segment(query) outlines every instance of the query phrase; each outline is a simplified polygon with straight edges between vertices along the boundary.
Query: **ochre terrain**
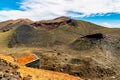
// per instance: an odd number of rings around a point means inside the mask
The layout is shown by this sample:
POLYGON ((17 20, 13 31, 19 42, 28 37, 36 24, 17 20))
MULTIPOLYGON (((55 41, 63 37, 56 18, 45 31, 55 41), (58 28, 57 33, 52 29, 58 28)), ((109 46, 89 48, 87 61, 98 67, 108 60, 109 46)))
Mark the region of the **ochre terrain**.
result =
POLYGON ((71 75, 61 73, 50 71, 38 69, 30 68, 24 66, 20 66, 18 63, 14 62, 14 59, 12 57, 8 56, 0 55, 0 59, 2 59, 8 61, 9 64, 9 62, 13 64, 11 65, 15 65, 19 67, 18 68, 17 71, 20 72, 21 79, 19 80, 24 80, 22 79, 29 75, 32 77, 30 80, 83 80, 81 79, 73 76, 69 76, 71 75))
POLYGON ((17 59, 17 62, 21 65, 25 65, 25 64, 30 62, 36 60, 36 57, 31 54, 27 55, 21 57, 17 59))

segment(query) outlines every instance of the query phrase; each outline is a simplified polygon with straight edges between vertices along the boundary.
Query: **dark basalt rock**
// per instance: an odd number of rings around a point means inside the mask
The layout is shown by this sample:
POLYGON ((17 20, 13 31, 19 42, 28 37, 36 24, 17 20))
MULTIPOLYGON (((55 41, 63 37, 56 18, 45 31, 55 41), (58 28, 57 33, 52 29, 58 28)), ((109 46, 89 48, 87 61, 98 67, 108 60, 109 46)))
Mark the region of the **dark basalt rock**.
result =
POLYGON ((97 33, 95 34, 87 35, 81 38, 86 38, 100 40, 98 39, 103 39, 104 37, 105 36, 101 33, 97 33))

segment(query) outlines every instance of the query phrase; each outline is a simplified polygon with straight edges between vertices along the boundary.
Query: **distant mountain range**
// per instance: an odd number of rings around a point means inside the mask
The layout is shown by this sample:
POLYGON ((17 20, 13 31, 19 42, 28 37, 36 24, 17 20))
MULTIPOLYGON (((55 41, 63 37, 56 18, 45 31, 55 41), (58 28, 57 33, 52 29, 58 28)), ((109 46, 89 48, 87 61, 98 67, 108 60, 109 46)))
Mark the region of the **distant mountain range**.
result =
POLYGON ((98 33, 111 35, 116 34, 118 34, 120 29, 110 28, 108 28, 87 22, 78 20, 71 19, 67 17, 62 16, 62 17, 57 18, 52 20, 46 20, 35 22, 32 21, 28 19, 23 19, 11 20, 5 21, 0 23, 0 30, 2 35, 0 35, 1 39, 3 34, 3 36, 9 36, 5 38, 7 39, 3 39, 3 41, 1 41, 1 45, 3 43, 6 43, 2 45, 5 46, 12 47, 18 45, 33 46, 48 46, 60 44, 69 44, 73 42, 76 39, 84 36, 98 33), (10 38, 9 40, 8 42, 8 38, 10 38), (6 44, 7 43, 9 44, 6 44))

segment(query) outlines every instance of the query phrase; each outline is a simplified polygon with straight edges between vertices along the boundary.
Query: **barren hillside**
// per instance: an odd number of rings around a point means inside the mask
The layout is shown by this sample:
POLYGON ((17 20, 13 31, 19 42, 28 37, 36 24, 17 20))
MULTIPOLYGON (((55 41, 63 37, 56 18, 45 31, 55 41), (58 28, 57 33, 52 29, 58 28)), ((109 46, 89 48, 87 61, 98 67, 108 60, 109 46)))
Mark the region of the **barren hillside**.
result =
POLYGON ((2 70, 1 72, 0 75, 3 75, 3 76, 0 77, 1 80, 3 80, 3 78, 6 79, 10 80, 8 79, 23 80, 27 80, 25 79, 30 80, 83 80, 81 79, 73 76, 69 76, 71 75, 56 72, 44 70, 42 70, 30 68, 23 66, 18 66, 20 65, 15 62, 14 61, 12 57, 8 56, 0 55, 0 70, 2 70), (14 75, 12 76, 8 76, 10 77, 4 76, 5 75, 14 75), (5 71, 4 70, 7 70, 7 72, 5 71), (1 73, 5 73, 3 74, 1 74, 1 73), (19 77, 16 76, 18 75, 19 77), (18 73, 20 74, 17 74, 18 73))

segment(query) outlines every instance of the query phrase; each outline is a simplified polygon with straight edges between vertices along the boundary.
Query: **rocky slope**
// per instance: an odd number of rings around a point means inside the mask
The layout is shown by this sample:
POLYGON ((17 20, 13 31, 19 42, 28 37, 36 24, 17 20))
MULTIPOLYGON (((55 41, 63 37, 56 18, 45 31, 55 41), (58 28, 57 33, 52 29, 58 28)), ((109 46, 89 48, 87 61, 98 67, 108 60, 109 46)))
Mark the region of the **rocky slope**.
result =
POLYGON ((17 72, 18 66, 13 65, 10 63, 9 63, 2 59, 0 59, 0 80, 20 80, 21 78, 21 76, 19 72, 17 72))
POLYGON ((73 76, 67 75, 69 74, 64 74, 56 72, 49 71, 45 70, 41 70, 30 68, 23 66, 19 66, 19 64, 18 64, 11 59, 13 58, 9 56, 6 56, 0 55, 0 80, 83 80, 81 79, 73 76), (11 60, 9 60, 10 58, 11 60))

